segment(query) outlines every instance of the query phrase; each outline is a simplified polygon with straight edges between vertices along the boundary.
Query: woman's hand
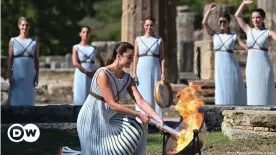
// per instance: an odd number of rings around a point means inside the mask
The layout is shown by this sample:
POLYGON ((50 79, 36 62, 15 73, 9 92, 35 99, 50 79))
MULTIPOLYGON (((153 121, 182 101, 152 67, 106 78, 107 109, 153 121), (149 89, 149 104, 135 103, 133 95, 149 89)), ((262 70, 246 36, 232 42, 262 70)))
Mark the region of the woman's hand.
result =
POLYGON ((160 117, 159 117, 154 120, 158 121, 163 127, 164 123, 164 122, 162 118, 160 117))
POLYGON ((163 72, 161 75, 161 80, 164 81, 165 79, 165 74, 163 72))
POLYGON ((208 11, 213 11, 216 7, 216 3, 211 3, 209 6, 208 11))
POLYGON ((251 4, 252 2, 252 0, 244 0, 243 3, 246 4, 251 4))
POLYGON ((34 84, 35 88, 37 86, 39 82, 38 79, 38 75, 35 75, 34 84))
POLYGON ((142 122, 147 123, 149 123, 149 119, 150 121, 149 116, 150 115, 146 114, 141 113, 141 115, 140 113, 138 117, 142 122))
POLYGON ((11 85, 14 84, 14 81, 12 77, 11 77, 7 80, 9 80, 9 84, 11 85))
POLYGON ((88 76, 88 77, 93 78, 95 72, 88 70, 84 73, 88 76))
MULTIPOLYGON (((160 123, 160 125, 157 125, 155 124, 157 128, 161 131, 165 132, 163 128, 161 127, 165 125, 164 122, 161 117, 157 118, 156 117, 156 121, 160 123)), ((149 123, 152 124, 153 124, 151 121, 151 119, 149 123)))
POLYGON ((133 81, 137 81, 137 76, 134 72, 132 76, 132 78, 135 80, 133 81))

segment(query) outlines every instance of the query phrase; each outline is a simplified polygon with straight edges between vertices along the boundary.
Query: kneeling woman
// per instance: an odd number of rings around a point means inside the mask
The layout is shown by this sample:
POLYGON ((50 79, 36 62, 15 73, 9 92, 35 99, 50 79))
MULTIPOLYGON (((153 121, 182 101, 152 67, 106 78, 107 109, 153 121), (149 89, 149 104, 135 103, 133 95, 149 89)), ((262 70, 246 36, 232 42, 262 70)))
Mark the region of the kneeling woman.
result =
POLYGON ((145 154, 147 138, 145 139, 147 132, 145 129, 146 123, 148 123, 150 117, 158 121, 163 124, 163 120, 156 113, 152 108, 149 103, 146 102, 139 93, 133 80, 128 73, 123 72, 124 67, 129 68, 133 60, 134 52, 134 48, 130 43, 122 42, 115 46, 112 56, 109 60, 107 66, 101 68, 97 70, 92 80, 90 94, 87 98, 79 113, 77 121, 77 129, 81 146, 81 152, 73 150, 67 147, 63 147, 60 152, 60 154, 67 155, 79 154, 86 155, 95 155, 99 154, 106 155, 116 154, 120 155, 131 154, 135 154, 140 155, 145 154), (124 106, 118 103, 118 101, 126 97, 128 91, 137 104, 146 114, 140 113, 124 106))

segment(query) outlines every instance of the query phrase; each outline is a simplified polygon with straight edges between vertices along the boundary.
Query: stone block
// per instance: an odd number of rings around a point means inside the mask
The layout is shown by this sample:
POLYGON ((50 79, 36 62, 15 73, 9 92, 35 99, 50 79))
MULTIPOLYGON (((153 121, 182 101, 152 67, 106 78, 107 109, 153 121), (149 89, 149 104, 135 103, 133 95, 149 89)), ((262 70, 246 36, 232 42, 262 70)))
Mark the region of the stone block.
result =
POLYGON ((7 105, 8 103, 8 98, 9 94, 6 92, 1 92, 1 105, 7 105))
POLYGON ((53 83, 48 85, 48 92, 49 94, 54 96, 58 96, 66 94, 72 94, 73 84, 72 82, 59 82, 57 83, 53 83))
POLYGON ((221 126, 222 131, 225 136, 230 137, 228 138, 232 140, 243 139, 257 139, 255 138, 262 139, 275 139, 276 137, 276 132, 267 132, 253 131, 238 129, 233 128, 233 126, 227 123, 223 122, 221 126))
POLYGON ((10 85, 8 81, 9 80, 4 80, 1 76, 1 92, 8 92, 9 90, 10 85))
POLYGON ((265 132, 269 131, 269 128, 265 127, 254 127, 254 131, 258 131, 265 132))
POLYGON ((244 126, 263 127, 272 127, 276 126, 276 111, 266 111, 248 110, 225 110, 223 113, 225 121, 229 119, 233 121, 227 121, 228 123, 232 122, 234 126, 244 126))
MULTIPOLYGON (((234 126, 235 129, 248 130, 253 131, 254 130, 255 132, 254 127, 250 126, 234 126)), ((226 120, 225 122, 227 123, 226 120)))

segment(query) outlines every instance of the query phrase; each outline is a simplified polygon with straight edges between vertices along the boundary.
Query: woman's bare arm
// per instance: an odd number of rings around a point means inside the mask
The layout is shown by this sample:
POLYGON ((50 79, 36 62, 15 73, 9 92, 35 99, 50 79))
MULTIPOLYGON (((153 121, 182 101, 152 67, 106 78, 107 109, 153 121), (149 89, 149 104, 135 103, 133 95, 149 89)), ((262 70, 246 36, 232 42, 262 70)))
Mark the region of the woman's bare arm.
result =
POLYGON ((12 84, 12 74, 13 60, 14 58, 12 44, 12 40, 10 40, 9 43, 9 50, 8 65, 7 77, 9 80, 10 84, 12 84))
POLYGON ((235 14, 235 16, 237 20, 238 23, 245 33, 248 33, 251 28, 243 19, 243 14, 244 6, 247 4, 249 4, 253 2, 250 0, 244 0, 239 7, 235 14))
POLYGON ((242 48, 247 50, 248 48, 246 44, 242 39, 241 41, 241 38, 237 36, 237 43, 240 44, 238 45, 242 47, 242 48))
POLYGON ((160 54, 161 68, 161 80, 165 80, 165 55, 164 46, 164 42, 162 39, 160 49, 160 54))
POLYGON ((215 30, 211 29, 208 23, 208 20, 212 10, 214 10, 216 8, 216 4, 215 3, 211 3, 213 4, 210 4, 208 10, 206 12, 203 20, 202 23, 207 33, 211 36, 213 36, 215 32, 213 31, 215 30))
POLYGON ((40 44, 38 40, 37 39, 36 43, 35 56, 34 54, 35 60, 34 58, 35 64, 36 76, 39 76, 39 52, 40 44))
POLYGON ((73 46, 72 51, 72 59, 73 65, 77 68, 82 72, 86 74, 89 72, 84 68, 82 67, 78 60, 78 56, 77 51, 73 46))
POLYGON ((108 105, 109 105, 112 110, 125 114, 131 115, 139 117, 142 114, 127 107, 123 105, 116 102, 113 95, 111 87, 110 82, 108 75, 104 72, 100 72, 98 75, 97 79, 97 83, 99 87, 101 92, 105 92, 101 94, 108 105))
POLYGON ((269 30, 269 37, 274 40, 276 41, 276 33, 273 31, 269 30))
POLYGON ((134 80, 138 80, 136 79, 137 77, 136 78, 137 74, 136 73, 137 65, 139 57, 138 45, 137 40, 135 40, 134 47, 134 55, 133 70, 133 76, 134 80))
POLYGON ((128 92, 132 98, 137 104, 139 108, 140 108, 146 113, 152 117, 154 119, 158 121, 163 124, 163 120, 162 119, 153 109, 150 104, 145 101, 138 90, 133 79, 132 79, 131 83, 128 87, 128 92))

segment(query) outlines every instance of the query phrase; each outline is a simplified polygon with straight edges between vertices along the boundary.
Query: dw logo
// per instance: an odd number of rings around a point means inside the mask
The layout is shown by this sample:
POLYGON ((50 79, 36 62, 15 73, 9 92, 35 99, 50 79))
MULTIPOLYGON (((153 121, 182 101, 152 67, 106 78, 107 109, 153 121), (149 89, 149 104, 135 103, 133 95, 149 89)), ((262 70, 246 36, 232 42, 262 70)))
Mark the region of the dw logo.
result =
POLYGON ((9 138, 12 142, 20 142, 24 140, 27 142, 34 142, 38 139, 40 135, 40 131, 38 127, 36 125, 32 124, 28 124, 23 127, 22 125, 18 124, 14 124, 10 126, 7 133, 9 138))

